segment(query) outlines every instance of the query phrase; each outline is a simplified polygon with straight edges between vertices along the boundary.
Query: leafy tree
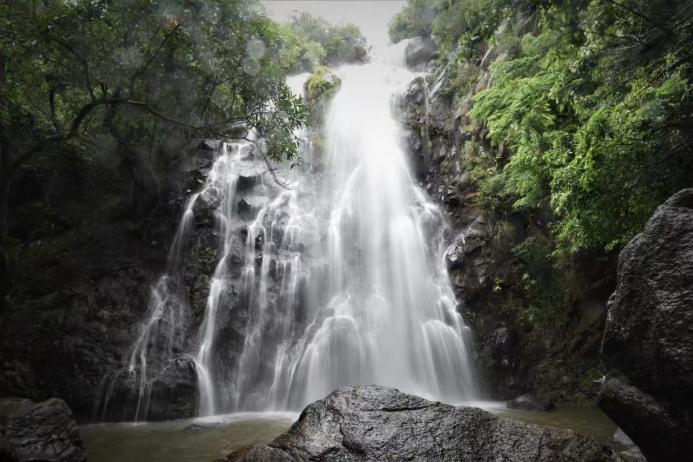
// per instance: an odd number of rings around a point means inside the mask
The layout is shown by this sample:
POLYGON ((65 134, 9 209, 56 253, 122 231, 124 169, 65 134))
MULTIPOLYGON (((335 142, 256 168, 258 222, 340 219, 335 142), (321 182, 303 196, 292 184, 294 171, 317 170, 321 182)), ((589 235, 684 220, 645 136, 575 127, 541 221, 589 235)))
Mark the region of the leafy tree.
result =
POLYGON ((71 144, 83 151, 95 137, 108 135, 123 145, 145 140, 155 145, 170 136, 234 139, 249 137, 251 128, 267 140, 267 156, 276 160, 295 157, 297 145, 292 132, 304 119, 303 104, 291 94, 284 80, 287 58, 282 30, 263 15, 257 2, 249 0, 228 1, 224 0, 133 0, 125 2, 112 0, 29 0, 21 2, 0 1, 0 233, 6 233, 8 200, 12 178, 24 164, 59 145, 71 144), (269 53, 268 49, 282 49, 284 54, 269 53))
POLYGON ((684 2, 591 0, 580 6, 559 4, 546 6, 541 12, 541 24, 538 34, 523 37, 519 56, 494 65, 492 86, 476 96, 472 115, 487 126, 492 144, 508 144, 513 152, 506 164, 499 165, 495 174, 503 181, 503 194, 513 198, 514 209, 535 210, 550 208, 556 217, 554 229, 557 240, 557 253, 565 255, 592 248, 618 249, 639 231, 654 207, 678 188, 689 186, 693 167, 691 148, 691 110, 693 106, 690 41, 693 29, 684 2))
POLYGON ((409 0, 401 12, 395 15, 388 26, 388 30, 391 41, 395 43, 405 39, 417 36, 430 36, 432 32, 433 23, 439 12, 439 0, 430 1, 428 0, 409 0))
POLYGON ((299 44, 297 53, 299 57, 293 70, 298 71, 312 71, 320 65, 336 65, 344 63, 362 63, 368 60, 370 49, 365 38, 355 24, 332 25, 324 19, 315 17, 306 12, 294 12, 288 25, 289 30, 294 34, 299 44))

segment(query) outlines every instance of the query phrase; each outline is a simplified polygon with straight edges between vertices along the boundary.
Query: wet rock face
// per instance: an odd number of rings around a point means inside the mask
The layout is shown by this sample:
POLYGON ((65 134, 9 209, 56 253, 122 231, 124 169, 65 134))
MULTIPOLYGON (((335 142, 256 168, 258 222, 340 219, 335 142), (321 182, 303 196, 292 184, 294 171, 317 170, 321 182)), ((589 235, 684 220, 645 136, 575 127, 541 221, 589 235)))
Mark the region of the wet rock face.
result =
POLYGON ((81 462, 86 461, 86 456, 75 420, 70 409, 63 400, 53 398, 39 403, 35 403, 25 399, 13 398, 2 398, 0 402, 0 460, 11 462, 39 461, 46 462, 81 462))
POLYGON ((392 388, 376 386, 342 387, 327 397, 308 406, 290 430, 269 444, 235 452, 228 457, 228 461, 294 461, 298 460, 355 461, 407 460, 508 461, 558 462, 565 461, 613 461, 611 450, 589 438, 570 431, 539 427, 497 417, 480 409, 463 407, 459 408, 409 395, 392 388))
POLYGON ((612 378, 605 382, 598 397, 598 404, 601 409, 620 426, 623 430, 640 448, 650 462, 663 461, 680 461, 683 454, 691 454, 693 447, 691 440, 693 436, 685 423, 690 423, 689 410, 673 406, 669 403, 660 401, 636 387, 632 386, 622 379, 612 378))
POLYGON ((407 44, 405 51, 405 61, 407 66, 411 69, 419 71, 423 70, 431 59, 437 54, 438 48, 431 37, 413 37, 407 44))
MULTIPOLYGON (((13 282, 6 306, 0 312, 0 324, 3 328, 0 343, 0 396, 21 395, 38 402, 54 395, 64 399, 80 420, 101 419, 112 420, 133 419, 135 404, 125 402, 133 396, 126 397, 134 385, 127 373, 129 352, 138 334, 139 325, 146 316, 150 290, 165 266, 171 241, 185 204, 192 191, 197 189, 207 174, 215 155, 215 143, 198 148, 198 141, 160 176, 161 190, 154 208, 139 222, 122 211, 120 204, 132 195, 125 173, 110 179, 123 189, 107 199, 100 198, 104 209, 97 214, 89 202, 89 196, 101 196, 85 187, 72 200, 80 223, 62 235, 57 233, 41 245, 41 253, 30 251, 37 246, 28 244, 19 268, 13 268, 13 282), (113 390, 110 407, 104 413, 103 402, 108 388, 113 390), (122 403, 125 408, 115 409, 122 403)), ((183 417, 194 413, 195 399, 190 398, 184 405, 179 401, 190 393, 178 395, 168 405, 163 401, 172 385, 162 383, 156 386, 152 398, 170 409, 169 416, 183 417)), ((204 272, 197 269, 202 263, 194 262, 187 265, 181 289, 198 287, 194 280, 204 272)), ((207 240, 215 251, 218 239, 201 237, 193 244, 201 248, 207 240)), ((210 218, 210 223, 195 226, 214 226, 214 220, 210 218)), ((54 200, 59 203, 65 200, 61 196, 54 200)), ((184 383, 196 383, 188 378, 184 383)))
POLYGON ((197 375, 193 360, 187 357, 173 359, 166 368, 153 380, 149 411, 147 418, 151 420, 164 420, 168 419, 193 417, 195 414, 197 398, 197 375))
POLYGON ((490 285, 490 273, 493 269, 491 256, 486 247, 491 238, 489 229, 484 219, 478 216, 472 223, 464 228, 446 252, 445 257, 447 266, 454 284, 463 292, 466 300, 471 300, 481 292, 487 290, 490 285))
MULTIPOLYGON (((556 313, 569 313, 565 321, 549 327, 534 323, 529 330, 526 315, 530 307, 538 306, 538 298, 549 298, 527 285, 534 278, 558 281, 562 278, 545 276, 517 257, 513 250, 519 243, 534 242, 546 246, 551 217, 532 217, 520 211, 509 212, 484 201, 474 166, 489 159, 507 159, 509 146, 495 147, 489 144, 487 130, 474 121, 469 112, 473 108, 475 95, 491 85, 491 65, 507 58, 507 54, 489 44, 486 55, 476 61, 466 61, 453 51, 448 57, 428 66, 426 76, 413 79, 399 99, 397 108, 404 130, 407 151, 412 172, 431 199, 442 207, 452 228, 446 262, 461 314, 473 333, 477 366, 484 385, 483 389, 492 399, 506 400, 528 392, 569 401, 592 400, 599 388, 592 381, 603 374, 598 352, 602 337, 606 302, 614 287, 615 259, 609 256, 597 261, 589 256, 588 273, 578 261, 575 274, 583 277, 589 290, 577 295, 575 301, 556 307, 556 313), (587 302, 598 305, 598 310, 581 308, 587 302)), ((533 25, 522 18, 515 27, 530 31, 533 25)))
POLYGON ((604 336, 602 352, 608 364, 622 373, 629 381, 613 379, 606 382, 600 395, 600 406, 641 448, 650 461, 676 460, 673 455, 693 452, 693 320, 693 189, 685 189, 674 195, 658 208, 648 222, 643 232, 632 240, 620 253, 617 288, 611 300, 604 336))

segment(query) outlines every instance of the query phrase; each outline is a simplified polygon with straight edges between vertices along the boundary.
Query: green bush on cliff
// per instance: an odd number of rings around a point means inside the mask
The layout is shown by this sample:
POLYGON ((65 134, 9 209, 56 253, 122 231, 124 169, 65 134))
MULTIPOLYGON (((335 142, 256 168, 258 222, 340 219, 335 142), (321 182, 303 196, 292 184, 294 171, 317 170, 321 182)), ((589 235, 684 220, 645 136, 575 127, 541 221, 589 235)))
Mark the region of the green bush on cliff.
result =
POLYGON ((313 126, 319 125, 324 117, 329 102, 339 89, 341 85, 341 81, 337 75, 327 67, 319 66, 316 70, 306 81, 304 85, 305 100, 308 111, 308 123, 313 126))

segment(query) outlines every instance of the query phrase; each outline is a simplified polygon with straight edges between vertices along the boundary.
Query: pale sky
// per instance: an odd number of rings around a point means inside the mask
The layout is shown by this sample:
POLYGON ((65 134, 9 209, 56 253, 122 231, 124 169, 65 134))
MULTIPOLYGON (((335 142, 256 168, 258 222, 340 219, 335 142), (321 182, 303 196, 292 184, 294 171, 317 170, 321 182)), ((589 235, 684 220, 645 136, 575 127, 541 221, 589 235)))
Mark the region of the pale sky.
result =
POLYGON ((403 8, 406 2, 397 0, 263 0, 268 15, 275 20, 282 22, 287 20, 291 12, 295 10, 307 12, 314 16, 322 17, 335 24, 351 22, 359 27, 369 43, 377 50, 385 47, 390 42, 387 33, 387 24, 394 15, 403 8))

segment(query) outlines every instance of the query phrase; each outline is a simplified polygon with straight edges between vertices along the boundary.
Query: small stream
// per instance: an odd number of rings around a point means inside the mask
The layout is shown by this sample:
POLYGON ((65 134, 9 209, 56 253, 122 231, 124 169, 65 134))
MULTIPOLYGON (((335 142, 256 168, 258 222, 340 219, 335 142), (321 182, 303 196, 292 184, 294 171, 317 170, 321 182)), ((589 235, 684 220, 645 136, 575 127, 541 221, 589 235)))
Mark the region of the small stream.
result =
MULTIPOLYGON (((243 413, 221 416, 160 422, 126 423, 85 425, 80 429, 90 462, 120 462, 126 460, 136 462, 189 462, 214 461, 239 448, 270 441, 289 428, 298 415, 293 413, 243 413)), ((500 403, 489 403, 481 406, 496 414, 528 423, 571 429, 590 436, 608 444, 616 428, 615 424, 595 406, 567 404, 558 405, 554 411, 546 413, 504 409, 500 403)))

